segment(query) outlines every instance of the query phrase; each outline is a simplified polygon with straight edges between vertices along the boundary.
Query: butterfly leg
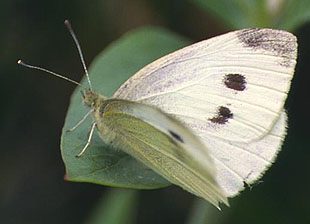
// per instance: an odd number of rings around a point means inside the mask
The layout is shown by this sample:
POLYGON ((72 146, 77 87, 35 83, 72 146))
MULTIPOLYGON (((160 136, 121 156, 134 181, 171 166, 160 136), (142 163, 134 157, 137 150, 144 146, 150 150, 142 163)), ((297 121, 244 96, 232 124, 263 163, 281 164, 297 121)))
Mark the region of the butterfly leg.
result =
POLYGON ((90 110, 90 112, 89 110, 85 116, 84 114, 84 116, 76 125, 71 128, 65 131, 69 132, 73 131, 83 123, 86 119, 93 111, 94 110, 90 110))
POLYGON ((94 122, 91 127, 88 138, 87 142, 81 151, 77 156, 76 154, 76 157, 80 157, 85 151, 88 147, 90 145, 91 141, 94 131, 95 127, 96 127, 96 123, 94 122))

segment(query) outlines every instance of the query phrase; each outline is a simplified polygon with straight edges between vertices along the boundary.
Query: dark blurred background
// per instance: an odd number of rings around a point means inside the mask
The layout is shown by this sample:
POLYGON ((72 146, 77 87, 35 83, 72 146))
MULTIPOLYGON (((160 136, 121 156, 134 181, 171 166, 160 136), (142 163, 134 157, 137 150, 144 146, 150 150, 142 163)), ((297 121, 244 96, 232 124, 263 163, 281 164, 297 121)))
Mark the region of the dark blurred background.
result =
MULTIPOLYGON (((62 161, 59 148, 61 131, 69 102, 70 96, 75 87, 68 83, 16 65, 16 60, 21 58, 28 62, 46 67, 77 80, 83 76, 83 71, 71 38, 63 25, 64 19, 70 19, 81 43, 87 64, 110 43, 131 29, 146 25, 154 25, 161 26, 195 41, 223 33, 235 28, 221 20, 216 14, 203 9, 191 1, 175 0, 111 0, 77 1, 0 0, 0 76, 1 90, 0 131, 1 145, 0 168, 0 223, 96 223, 91 220, 95 210, 100 212, 100 203, 109 201, 110 188, 86 183, 74 183, 64 181, 64 165, 62 161)), ((310 98, 309 88, 310 54, 310 24, 305 20, 291 29, 299 40, 299 55, 296 73, 286 107, 289 115, 289 123, 288 136, 276 162, 257 185, 244 191, 241 195, 230 200, 231 207, 219 212, 213 207, 206 209, 213 223, 310 223, 310 98)), ((200 202, 194 201, 194 196, 176 187, 170 187, 165 189, 157 190, 139 191, 132 214, 133 223, 190 223, 189 217, 196 212, 200 202)))

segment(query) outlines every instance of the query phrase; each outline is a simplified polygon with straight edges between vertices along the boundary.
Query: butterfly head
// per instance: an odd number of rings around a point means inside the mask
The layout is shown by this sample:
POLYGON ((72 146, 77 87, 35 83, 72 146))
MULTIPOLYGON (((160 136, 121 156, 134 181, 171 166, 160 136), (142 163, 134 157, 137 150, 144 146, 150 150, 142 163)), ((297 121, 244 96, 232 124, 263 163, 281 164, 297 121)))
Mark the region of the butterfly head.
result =
POLYGON ((98 94, 93 91, 89 89, 85 90, 84 90, 81 92, 82 94, 83 101, 85 105, 92 108, 96 106, 96 104, 97 106, 100 100, 100 98, 99 94, 98 94))

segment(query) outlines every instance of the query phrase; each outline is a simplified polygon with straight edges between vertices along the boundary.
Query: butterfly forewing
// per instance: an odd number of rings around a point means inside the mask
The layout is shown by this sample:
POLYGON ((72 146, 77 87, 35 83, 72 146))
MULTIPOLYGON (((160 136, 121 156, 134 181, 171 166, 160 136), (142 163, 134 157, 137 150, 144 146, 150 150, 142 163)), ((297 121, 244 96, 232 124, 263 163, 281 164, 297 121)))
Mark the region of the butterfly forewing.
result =
POLYGON ((273 162, 283 142, 286 131, 286 116, 285 112, 282 112, 278 120, 270 132, 262 138, 256 141, 249 143, 242 143, 225 141, 203 134, 203 130, 198 134, 208 146, 213 157, 215 165, 217 169, 217 180, 219 184, 225 192, 227 197, 231 197, 237 195, 240 190, 244 189, 245 186, 251 184, 263 175, 266 170, 273 162))
POLYGON ((258 178, 265 169, 269 166, 280 147, 285 134, 286 120, 283 108, 294 72, 297 54, 297 46, 296 37, 288 32, 269 29, 247 29, 232 32, 191 45, 157 60, 141 70, 128 80, 114 93, 114 97, 136 101, 157 106, 167 113, 173 115, 200 137, 211 152, 216 164, 218 179, 227 196, 233 196, 244 187, 244 182, 251 183, 258 178), (266 154, 267 158, 261 159, 260 154, 266 154))
POLYGON ((269 131, 277 119, 284 104, 293 74, 296 61, 296 39, 293 35, 283 31, 277 31, 269 29, 252 29, 233 32, 198 43, 182 49, 160 59, 147 66, 127 81, 115 93, 113 97, 134 100, 158 106, 166 112, 173 114, 186 123, 203 128, 210 135, 233 141, 248 142, 260 138, 269 131), (226 113, 221 112, 224 107, 226 113))

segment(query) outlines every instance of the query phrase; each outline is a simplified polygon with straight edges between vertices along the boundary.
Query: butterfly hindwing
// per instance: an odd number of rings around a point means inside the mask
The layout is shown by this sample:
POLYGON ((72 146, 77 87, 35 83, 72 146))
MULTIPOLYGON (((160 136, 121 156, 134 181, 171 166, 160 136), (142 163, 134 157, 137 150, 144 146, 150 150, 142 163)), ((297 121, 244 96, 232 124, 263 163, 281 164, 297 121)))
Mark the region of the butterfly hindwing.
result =
POLYGON ((227 203, 227 200, 215 179, 215 171, 213 162, 209 155, 207 150, 198 137, 194 135, 186 128, 175 119, 164 113, 160 110, 151 106, 138 103, 121 100, 111 100, 105 101, 105 104, 95 112, 95 118, 97 122, 97 126, 102 139, 115 147, 123 150, 160 174, 171 182, 209 201, 217 207, 219 202, 227 203))

